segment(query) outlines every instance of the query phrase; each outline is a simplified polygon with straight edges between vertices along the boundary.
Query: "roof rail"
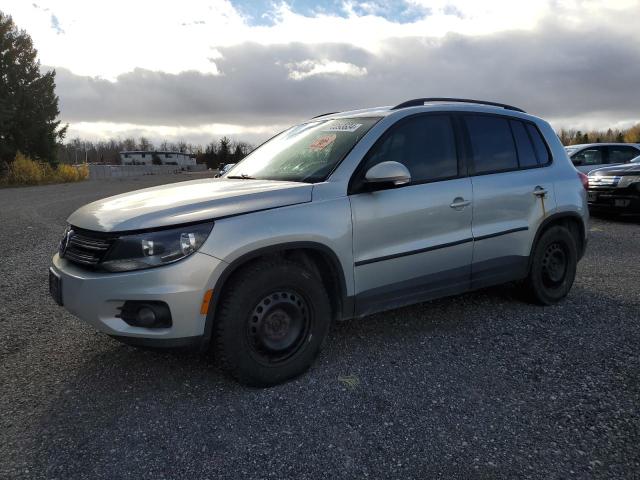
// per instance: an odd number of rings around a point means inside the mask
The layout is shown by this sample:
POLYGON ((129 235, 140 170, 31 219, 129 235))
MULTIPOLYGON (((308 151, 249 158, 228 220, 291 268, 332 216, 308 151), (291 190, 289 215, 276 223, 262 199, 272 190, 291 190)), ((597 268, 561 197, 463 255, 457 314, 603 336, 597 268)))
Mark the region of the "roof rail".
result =
POLYGON ((406 101, 393 107, 391 110, 395 110, 415 106, 422 106, 428 102, 446 102, 465 103, 469 103, 492 106, 499 107, 510 110, 526 113, 525 111, 517 107, 505 104, 487 101, 469 99, 449 98, 445 97, 439 98, 436 97, 432 98, 419 98, 406 101))
POLYGON ((338 113, 341 113, 336 111, 337 112, 331 112, 325 113, 312 117, 312 119, 321 117, 338 113))

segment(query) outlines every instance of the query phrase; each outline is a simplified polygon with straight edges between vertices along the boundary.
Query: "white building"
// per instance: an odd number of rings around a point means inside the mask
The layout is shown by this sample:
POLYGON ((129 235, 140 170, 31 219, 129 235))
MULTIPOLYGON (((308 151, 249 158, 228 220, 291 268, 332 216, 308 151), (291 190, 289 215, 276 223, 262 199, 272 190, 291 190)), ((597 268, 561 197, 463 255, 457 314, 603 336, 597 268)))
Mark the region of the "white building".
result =
POLYGON ((150 165, 154 164, 171 165, 176 165, 182 167, 196 166, 196 160, 194 155, 187 153, 163 151, 124 151, 120 153, 121 165, 150 165))

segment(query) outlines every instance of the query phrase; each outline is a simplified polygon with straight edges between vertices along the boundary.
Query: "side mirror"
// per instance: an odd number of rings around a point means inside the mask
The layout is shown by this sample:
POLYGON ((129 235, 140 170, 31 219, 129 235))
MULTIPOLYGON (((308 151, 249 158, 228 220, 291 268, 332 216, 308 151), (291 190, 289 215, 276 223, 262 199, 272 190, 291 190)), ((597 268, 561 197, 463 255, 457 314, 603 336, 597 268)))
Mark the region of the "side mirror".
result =
POLYGON ((409 170, 401 163, 394 161, 384 161, 373 166, 365 173, 365 182, 372 185, 389 183, 395 186, 399 186, 407 184, 411 182, 411 176, 409 170))

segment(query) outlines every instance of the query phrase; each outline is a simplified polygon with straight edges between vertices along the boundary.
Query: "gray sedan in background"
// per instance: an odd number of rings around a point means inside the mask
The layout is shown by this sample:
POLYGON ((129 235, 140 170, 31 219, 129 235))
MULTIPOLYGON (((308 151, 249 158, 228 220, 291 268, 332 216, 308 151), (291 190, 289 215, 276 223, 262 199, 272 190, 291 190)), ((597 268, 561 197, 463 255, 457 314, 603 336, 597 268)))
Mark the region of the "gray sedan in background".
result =
POLYGON ((627 163, 640 154, 640 144, 622 143, 595 143, 593 144, 584 144, 567 146, 565 149, 575 167, 580 171, 587 174, 591 171, 598 168, 614 165, 619 165, 627 163))

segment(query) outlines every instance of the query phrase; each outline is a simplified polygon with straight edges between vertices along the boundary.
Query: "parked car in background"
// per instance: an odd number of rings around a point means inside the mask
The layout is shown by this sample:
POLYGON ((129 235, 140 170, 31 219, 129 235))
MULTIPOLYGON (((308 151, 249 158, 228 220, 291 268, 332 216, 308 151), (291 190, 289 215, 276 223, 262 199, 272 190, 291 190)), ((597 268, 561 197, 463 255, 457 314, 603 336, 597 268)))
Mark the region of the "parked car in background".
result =
POLYGON ((625 164, 640 154, 640 144, 618 143, 598 143, 594 144, 584 144, 567 146, 565 149, 575 167, 580 171, 584 173, 588 173, 595 169, 611 165, 625 164))
POLYGON ((165 347, 190 345, 213 349, 226 370, 243 383, 261 386, 273 385, 301 374, 312 364, 334 322, 498 284, 517 281, 521 292, 537 304, 550 305, 561 301, 571 290, 578 262, 586 249, 589 215, 586 196, 586 175, 575 170, 550 124, 510 105, 461 99, 419 98, 394 106, 320 115, 290 128, 260 146, 219 179, 203 179, 130 192, 88 204, 72 214, 50 271, 50 292, 57 303, 101 331, 133 345, 165 347))
POLYGON ((607 167, 594 170, 589 173, 588 202, 590 208, 625 213, 640 213, 640 155, 626 164, 607 167))
POLYGON ((237 164, 233 163, 230 163, 222 166, 219 171, 218 174, 215 175, 215 179, 216 178, 223 176, 226 173, 237 164))

